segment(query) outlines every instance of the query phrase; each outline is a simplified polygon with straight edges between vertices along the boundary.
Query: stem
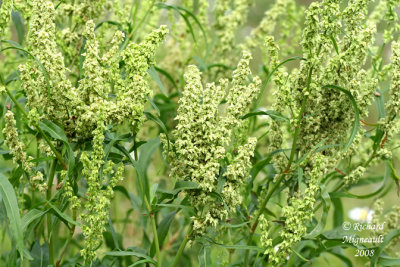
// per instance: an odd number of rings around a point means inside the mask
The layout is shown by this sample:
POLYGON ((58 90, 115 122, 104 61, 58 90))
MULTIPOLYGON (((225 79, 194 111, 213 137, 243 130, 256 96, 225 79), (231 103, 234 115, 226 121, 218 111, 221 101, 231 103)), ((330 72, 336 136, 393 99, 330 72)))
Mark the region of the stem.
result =
MULTIPOLYGON (((73 237, 75 230, 75 225, 73 225, 71 231, 70 230, 70 235, 66 241, 61 251, 58 261, 56 263, 56 267, 60 267, 59 266, 66 251, 73 237)), ((74 209, 73 212, 73 220, 76 220, 77 214, 76 209, 74 209)))
MULTIPOLYGON (((37 124, 34 126, 44 138, 56 156, 57 159, 66 171, 67 167, 65 164, 61 155, 54 146, 50 139, 49 138, 37 124)), ((18 109, 22 112, 25 117, 28 117, 28 114, 23 108, 12 94, 10 90, 4 85, 5 88, 8 95, 12 100, 18 109)))
POLYGON ((190 235, 191 235, 193 230, 192 228, 192 224, 190 224, 189 229, 188 228, 187 234, 184 238, 182 242, 174 259, 173 263, 171 267, 176 267, 187 243, 189 241, 190 235))
MULTIPOLYGON (((300 130, 301 120, 302 120, 307 101, 307 96, 303 97, 301 108, 297 117, 297 122, 295 128, 295 132, 294 134, 292 147, 287 167, 285 169, 281 174, 274 185, 268 193, 266 197, 262 203, 260 208, 257 213, 255 221, 250 231, 250 235, 247 242, 247 245, 250 245, 253 236, 258 225, 260 216, 264 213, 267 204, 269 200, 284 178, 290 169, 294 158, 295 153, 297 149, 297 145, 298 135, 300 130)), ((307 85, 307 91, 309 90, 313 68, 311 67, 308 74, 307 85)), ((247 250, 245 254, 244 262, 244 266, 246 267, 248 264, 249 250, 247 250)))
POLYGON ((156 249, 157 265, 157 267, 159 267, 161 266, 160 249, 158 237, 156 222, 155 217, 151 210, 151 207, 148 201, 146 196, 144 196, 145 204, 150 216, 152 225, 152 229, 154 237, 154 241, 156 249))
MULTIPOLYGON (((49 258, 50 264, 53 264, 54 260, 54 245, 52 241, 51 242, 52 230, 51 219, 51 215, 49 212, 47 215, 47 227, 48 233, 49 253, 49 258)), ((47 202, 51 199, 51 191, 56 169, 57 161, 58 160, 54 159, 51 164, 50 171, 48 179, 48 187, 46 195, 47 202)))

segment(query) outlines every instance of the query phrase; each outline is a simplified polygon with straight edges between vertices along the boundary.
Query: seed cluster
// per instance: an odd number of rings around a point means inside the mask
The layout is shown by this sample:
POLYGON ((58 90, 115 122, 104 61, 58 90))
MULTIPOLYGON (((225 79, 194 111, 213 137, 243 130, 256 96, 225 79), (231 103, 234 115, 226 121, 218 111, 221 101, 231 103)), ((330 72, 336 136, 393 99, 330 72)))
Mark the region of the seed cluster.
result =
MULTIPOLYGON (((178 114, 175 119, 178 123, 173 133, 175 141, 168 154, 169 160, 172 167, 170 175, 171 178, 193 181, 199 185, 199 190, 191 190, 187 191, 193 207, 196 207, 197 215, 193 217, 195 233, 199 235, 204 234, 208 226, 216 227, 219 221, 225 219, 228 215, 228 211, 233 209, 241 202, 240 195, 240 188, 247 176, 250 165, 250 159, 256 146, 256 139, 252 138, 245 139, 243 144, 235 148, 231 161, 225 173, 221 172, 221 163, 228 152, 225 147, 230 143, 232 134, 235 128, 244 127, 241 118, 248 109, 252 100, 257 94, 260 81, 258 77, 254 78, 252 83, 248 84, 248 77, 251 73, 249 66, 251 55, 244 50, 243 56, 233 74, 232 81, 232 86, 226 96, 226 113, 223 117, 220 111, 220 104, 225 95, 225 91, 228 86, 228 81, 224 79, 220 80, 219 85, 208 83, 204 88, 201 81, 200 71, 194 66, 189 66, 185 74, 185 88, 179 102, 178 114), (223 174, 226 179, 222 189, 218 189, 218 176, 223 174)), ((168 146, 164 137, 164 150, 168 152, 168 146)))

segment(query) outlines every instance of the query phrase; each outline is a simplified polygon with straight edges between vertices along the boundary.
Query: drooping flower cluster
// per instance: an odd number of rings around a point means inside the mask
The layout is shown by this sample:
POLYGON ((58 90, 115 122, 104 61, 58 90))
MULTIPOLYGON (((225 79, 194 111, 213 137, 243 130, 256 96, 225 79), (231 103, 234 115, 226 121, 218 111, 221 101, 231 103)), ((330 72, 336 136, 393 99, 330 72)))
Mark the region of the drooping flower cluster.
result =
MULTIPOLYGON (((384 211, 384 201, 381 199, 377 199, 372 208, 375 212, 372 217, 372 224, 379 225, 383 225, 382 229, 378 229, 372 234, 377 235, 381 235, 386 236, 390 232, 394 230, 398 230, 400 226, 400 205, 393 205, 389 211, 384 211)), ((400 253, 397 248, 400 243, 400 237, 398 236, 390 241, 385 248, 385 252, 391 255, 396 257, 400 257, 400 253)), ((380 244, 375 244, 378 245, 380 244)))
POLYGON ((363 176, 366 170, 363 166, 359 166, 348 175, 347 174, 344 178, 345 185, 355 184, 358 183, 359 179, 363 176))
POLYGON ((3 0, 0 9, 0 38, 3 38, 3 35, 6 29, 9 25, 8 26, 11 17, 11 13, 13 6, 13 0, 3 0))
POLYGON ((398 126, 394 121, 393 123, 394 118, 400 114, 400 44, 397 42, 392 42, 392 49, 393 53, 391 57, 392 73, 392 78, 390 86, 390 92, 389 90, 390 97, 386 107, 386 118, 384 128, 386 133, 390 136, 392 136, 399 131, 398 126))
MULTIPOLYGON (((105 229, 104 226, 108 220, 110 203, 113 196, 113 189, 123 178, 124 167, 122 163, 118 166, 117 170, 113 171, 114 164, 110 160, 107 164, 107 168, 101 173, 101 168, 104 164, 103 157, 104 151, 103 147, 105 126, 104 122, 105 120, 104 111, 102 110, 98 119, 97 126, 93 133, 93 150, 91 154, 86 151, 82 153, 81 158, 83 165, 83 173, 88 185, 88 189, 86 194, 87 198, 83 206, 84 210, 79 216, 83 223, 82 230, 85 240, 85 247, 81 251, 82 256, 89 262, 93 261, 96 256, 96 250, 100 245, 103 238, 102 234, 105 229), (106 184, 104 179, 107 175, 111 175, 110 181, 106 184), (103 180, 99 179, 103 176, 103 180)), ((75 199, 74 205, 79 206, 75 199)))
POLYGON ((239 26, 243 25, 247 18, 248 10, 249 5, 248 0, 237 0, 231 1, 223 0, 216 2, 215 12, 216 20, 216 26, 217 34, 219 39, 218 46, 218 51, 224 53, 233 49, 234 45, 235 35, 237 31, 239 26))
POLYGON ((292 246, 302 239, 307 230, 307 225, 312 219, 314 205, 316 201, 315 196, 320 191, 319 182, 321 177, 323 177, 327 170, 326 165, 326 158, 321 154, 316 154, 312 160, 312 168, 310 168, 309 173, 308 185, 304 193, 299 196, 294 197, 290 199, 291 203, 290 205, 284 207, 282 211, 282 215, 285 219, 284 226, 280 234, 282 238, 282 242, 275 247, 272 246, 272 240, 270 236, 269 239, 265 220, 263 223, 263 231, 261 241, 263 245, 266 249, 265 254, 269 254, 269 260, 278 266, 286 262, 286 258, 291 251, 292 246))
MULTIPOLYGON (((33 9, 27 41, 29 51, 41 64, 37 63, 35 59, 30 59, 20 67, 22 86, 26 93, 30 122, 35 123, 45 118, 58 123, 62 125, 67 135, 72 141, 82 139, 93 139, 92 151, 83 151, 80 157, 83 167, 82 173, 88 188, 85 200, 79 199, 73 191, 71 178, 66 171, 62 171, 60 177, 63 181, 64 186, 64 196, 68 198, 74 208, 79 208, 83 234, 85 238, 85 246, 81 252, 87 262, 93 261, 95 257, 95 252, 101 243, 105 223, 108 219, 109 207, 113 193, 113 188, 122 178, 124 165, 115 166, 111 161, 105 163, 103 159, 104 153, 103 147, 105 126, 127 124, 133 135, 137 133, 144 119, 143 112, 147 97, 151 96, 151 91, 147 81, 147 71, 154 62, 154 57, 157 47, 164 39, 168 31, 165 25, 145 36, 140 44, 130 43, 121 51, 120 46, 124 38, 124 34, 118 30, 115 34, 110 49, 101 55, 98 39, 95 34, 95 23, 91 20, 86 21, 82 35, 85 39, 82 67, 75 87, 69 74, 70 70, 65 66, 63 54, 59 51, 56 39, 56 27, 55 23, 56 13, 53 3, 49 1, 41 2, 36 0, 32 2, 33 9), (109 177, 108 181, 104 180, 109 177)), ((35 181, 40 177, 36 174, 35 181)), ((88 14, 95 12, 89 10, 88 14)))
MULTIPOLYGON (((308 62, 303 62, 293 81, 296 89, 294 93, 293 110, 301 106, 304 96, 308 97, 303 121, 300 129, 299 140, 301 149, 309 149, 325 138, 327 144, 340 144, 346 142, 348 130, 354 122, 355 113, 349 98, 343 93, 323 86, 329 84, 340 86, 350 92, 354 98, 361 116, 367 116, 368 106, 372 98, 377 83, 376 79, 369 76, 363 67, 367 57, 369 48, 372 44, 375 26, 367 23, 365 17, 368 1, 356 0, 350 2, 343 12, 340 12, 338 1, 328 1, 329 3, 322 2, 322 6, 319 2, 312 3, 307 11, 306 20, 306 26, 304 30, 302 43, 304 55, 308 62), (341 37, 340 28, 347 32, 345 36, 341 37), (308 86, 308 76, 311 71, 310 83, 308 86)), ((327 154, 333 152, 326 150, 327 154)))
POLYGON ((84 33, 86 40, 82 78, 79 82, 78 87, 74 87, 68 77, 68 70, 64 65, 62 53, 57 50, 55 24, 54 25, 55 14, 54 5, 50 2, 33 1, 34 13, 31 23, 28 38, 29 47, 33 54, 43 64, 44 70, 40 68, 34 60, 30 60, 20 67, 22 85, 27 95, 28 105, 32 110, 36 110, 41 116, 58 122, 62 124, 68 136, 75 138, 89 137, 96 126, 97 120, 96 116, 101 106, 106 106, 105 119, 105 124, 121 124, 125 122, 130 125, 133 131, 137 130, 143 120, 142 112, 147 98, 151 92, 146 80, 146 71, 154 62, 155 49, 164 40, 168 29, 164 26, 145 37, 142 43, 138 44, 131 43, 125 50, 119 52, 119 45, 124 37, 120 31, 115 34, 110 51, 106 53, 101 57, 99 52, 97 39, 94 33, 94 21, 88 21, 84 33), (123 71, 119 64, 121 59, 125 64, 123 71), (112 92, 116 97, 109 97, 112 92))
MULTIPOLYGON (((301 7, 297 6, 295 1, 291 0, 277 0, 265 13, 263 17, 258 26, 253 29, 248 37, 247 36, 243 45, 245 49, 253 49, 258 46, 262 46, 264 41, 265 37, 273 34, 279 24, 279 32, 281 35, 281 41, 285 41, 289 38, 291 38, 290 43, 291 41, 294 45, 298 43, 297 40, 298 36, 302 36, 296 31, 300 30, 299 24, 300 25, 299 21, 302 17, 301 13, 303 11, 301 7), (278 23, 285 20, 285 23, 280 24, 278 23)), ((289 55, 292 49, 291 50, 289 46, 283 50, 289 55)))
POLYGON ((12 154, 14 163, 18 163, 21 164, 23 170, 27 173, 30 178, 30 182, 34 188, 38 188, 39 192, 45 192, 47 188, 47 184, 43 179, 43 174, 39 171, 34 171, 34 165, 31 161, 33 158, 27 155, 25 149, 25 145, 19 140, 19 136, 17 130, 13 112, 9 110, 5 115, 5 126, 3 130, 3 134, 5 135, 5 141, 10 149, 10 153, 12 154))
MULTIPOLYGON (((194 66, 189 66, 185 75, 186 85, 179 103, 178 114, 176 119, 178 123, 173 133, 175 141, 169 151, 170 163, 172 167, 170 177, 191 181, 199 184, 199 189, 187 191, 193 207, 196 207, 196 215, 194 219, 194 233, 199 235, 203 234, 208 226, 216 226, 219 220, 226 218, 228 211, 240 203, 239 192, 241 184, 248 175, 248 170, 250 166, 250 158, 253 154, 256 142, 254 138, 245 139, 243 144, 235 148, 231 161, 224 174, 225 182, 218 193, 218 182, 221 171, 221 162, 227 153, 226 147, 231 139, 234 127, 241 127, 242 123, 240 117, 244 115, 253 99, 257 93, 260 82, 257 76, 252 83, 248 84, 248 75, 251 74, 249 64, 251 57, 248 52, 244 52, 243 57, 233 75, 232 87, 226 97, 227 102, 226 115, 222 116, 220 109, 220 104, 224 97, 227 86, 227 80, 221 80, 220 85, 208 84, 203 88, 199 70, 194 66), (215 199, 215 193, 221 195, 222 202, 215 199), (228 209, 221 208, 226 205, 228 209)), ((164 150, 167 151, 168 147, 164 140, 164 150)))

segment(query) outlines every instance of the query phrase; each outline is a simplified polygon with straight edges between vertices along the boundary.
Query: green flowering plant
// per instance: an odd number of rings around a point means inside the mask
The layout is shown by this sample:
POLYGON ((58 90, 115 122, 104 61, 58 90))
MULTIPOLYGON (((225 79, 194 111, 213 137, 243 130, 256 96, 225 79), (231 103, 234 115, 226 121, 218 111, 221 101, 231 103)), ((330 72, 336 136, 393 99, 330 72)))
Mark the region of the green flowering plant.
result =
POLYGON ((327 261, 336 266, 399 266, 400 220, 398 202, 400 183, 397 168, 399 158, 400 56, 398 0, 322 0, 309 3, 292 0, 175 1, 79 0, 0 0, 0 244, 0 266, 325 266, 327 261))

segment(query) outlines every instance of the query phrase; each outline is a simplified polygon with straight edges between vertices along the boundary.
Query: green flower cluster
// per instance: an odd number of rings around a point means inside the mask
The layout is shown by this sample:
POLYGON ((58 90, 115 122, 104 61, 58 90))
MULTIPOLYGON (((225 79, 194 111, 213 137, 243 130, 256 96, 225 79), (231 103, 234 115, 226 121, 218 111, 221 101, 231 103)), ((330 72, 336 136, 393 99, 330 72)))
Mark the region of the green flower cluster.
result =
POLYGON ((5 115, 5 126, 3 130, 3 134, 5 135, 5 142, 10 149, 10 153, 12 154, 14 163, 18 163, 21 164, 23 170, 27 173, 30 178, 30 182, 33 188, 37 188, 40 192, 45 192, 47 189, 47 185, 43 178, 43 174, 39 171, 34 172, 34 165, 31 161, 33 158, 27 155, 25 149, 25 145, 19 140, 19 136, 17 130, 13 112, 9 110, 5 115))
MULTIPOLYGON (((93 130, 93 150, 91 154, 86 151, 82 153, 81 158, 83 165, 83 174, 87 182, 88 186, 85 203, 83 206, 84 210, 79 216, 83 223, 82 232, 85 237, 85 247, 81 250, 81 254, 87 262, 92 262, 96 256, 96 251, 100 245, 103 239, 102 233, 105 229, 104 227, 108 220, 109 216, 109 209, 113 195, 113 189, 123 178, 124 167, 122 163, 114 172, 113 169, 114 164, 110 160, 102 174, 101 169, 104 163, 103 158, 104 151, 103 147, 105 126, 105 116, 103 110, 98 119, 96 129, 93 130), (112 176, 107 184, 100 179, 106 177, 108 174, 112 176)), ((82 206, 79 202, 77 203, 76 199, 72 199, 73 206, 82 206)), ((71 190, 67 189, 67 195, 71 190)))
MULTIPOLYGON (((233 74, 232 86, 226 97, 226 113, 223 117, 220 110, 220 104, 225 95, 225 91, 228 86, 227 80, 220 80, 220 85, 210 83, 203 87, 199 70, 194 66, 189 66, 185 75, 186 86, 179 101, 178 115, 174 118, 178 121, 176 128, 173 132, 174 142, 168 153, 169 161, 172 167, 170 177, 181 180, 182 179, 194 182, 199 185, 199 189, 187 191, 193 207, 196 207, 196 216, 192 218, 194 222, 193 230, 196 235, 202 235, 208 226, 216 227, 218 221, 227 217, 228 211, 233 209, 241 202, 239 190, 244 180, 248 175, 248 170, 250 166, 250 159, 256 146, 256 138, 245 139, 244 143, 234 149, 231 161, 228 165, 225 173, 221 172, 223 167, 221 163, 227 153, 227 146, 230 142, 235 127, 244 127, 241 118, 248 109, 251 102, 257 94, 260 81, 258 77, 254 78, 252 83, 248 84, 248 77, 251 73, 249 66, 251 55, 244 50, 243 56, 233 74), (222 187, 218 189, 219 178, 222 173, 225 181, 222 187), (220 198, 214 198, 220 194, 220 198)), ((164 136, 164 150, 168 152, 168 145, 164 136)))
POLYGON ((347 174, 344 178, 345 185, 356 184, 357 184, 359 180, 364 174, 366 170, 363 166, 359 166, 348 175, 347 174))
POLYGON ((389 91, 390 97, 386 107, 386 118, 384 126, 385 132, 390 136, 392 136, 399 131, 398 124, 393 122, 394 118, 400 114, 400 43, 396 42, 392 42, 392 49, 393 53, 391 57, 392 74, 392 78, 389 91))
POLYGON ((13 6, 13 0, 3 0, 0 9, 0 37, 2 37, 6 29, 9 25, 8 26, 11 17, 11 13, 13 6))
MULTIPOLYGON (((291 22, 295 19, 299 18, 298 14, 294 14, 296 7, 296 3, 292 0, 278 0, 265 12, 264 16, 258 26, 252 30, 250 34, 245 40, 244 44, 244 48, 253 49, 258 46, 264 42, 266 36, 273 34, 277 27, 280 21, 285 20, 285 24, 283 24, 286 28, 291 28, 290 31, 293 31, 294 26, 291 22)), ((291 32, 292 37, 294 32, 291 32)), ((282 37, 285 39, 286 35, 282 37)), ((298 9, 300 12, 301 8, 298 9)), ((280 29, 281 31, 284 29, 280 29)))
MULTIPOLYGON (((376 78, 372 78, 363 68, 365 62, 367 58, 369 48, 372 44, 376 26, 366 23, 367 1, 357 0, 350 2, 346 8, 341 12, 339 6, 339 1, 325 1, 312 3, 306 13, 306 18, 302 44, 303 55, 308 61, 302 61, 299 69, 294 71, 288 82, 290 86, 278 93, 277 99, 287 100, 282 105, 288 107, 294 114, 298 114, 303 98, 307 97, 306 109, 299 134, 299 146, 304 152, 323 140, 330 144, 337 144, 344 143, 349 129, 354 122, 355 114, 349 98, 343 93, 323 86, 329 84, 337 85, 349 91, 354 97, 361 116, 367 116, 368 108, 377 84, 376 78), (343 30, 346 34, 342 35, 343 30)), ((326 150, 327 153, 334 153, 335 148, 326 150)), ((294 122, 294 128, 298 122, 294 122)))
POLYGON ((20 67, 22 86, 26 93, 29 107, 35 110, 40 114, 40 118, 47 118, 62 124, 68 136, 72 138, 89 138, 96 127, 97 120, 96 116, 102 106, 107 107, 105 120, 105 124, 121 124, 126 121, 135 132, 143 121, 143 110, 146 99, 151 93, 149 86, 146 80, 147 75, 146 71, 154 62, 154 56, 156 48, 164 39, 168 31, 164 25, 145 37, 142 43, 138 44, 131 43, 125 50, 120 51, 119 46, 123 38, 123 33, 117 32, 114 37, 111 49, 100 58, 98 44, 94 31, 95 26, 93 21, 87 21, 84 33, 86 40, 83 68, 83 76, 80 80, 78 87, 74 87, 68 77, 68 70, 64 64, 64 58, 57 48, 55 22, 55 12, 54 5, 50 2, 32 1, 34 9, 28 36, 29 49, 35 57, 42 63, 44 70, 40 68, 34 60, 30 60, 20 67), (125 62, 123 69, 119 66, 120 59, 125 62), (116 97, 110 97, 113 93, 116 97))
POLYGON ((238 0, 230 1, 224 0, 216 2, 215 11, 216 23, 215 27, 217 31, 217 35, 219 39, 218 46, 218 51, 224 52, 231 51, 234 46, 235 36, 238 29, 247 19, 249 0, 238 0))
POLYGON ((280 234, 282 241, 275 247, 272 246, 272 239, 268 235, 266 223, 266 220, 261 221, 262 224, 261 229, 263 231, 261 240, 262 244, 266 249, 265 254, 269 254, 269 260, 278 266, 286 262, 286 257, 290 254, 292 246, 302 239, 307 230, 307 225, 312 219, 314 205, 316 201, 315 196, 321 190, 318 184, 321 177, 325 175, 327 171, 326 161, 326 157, 321 154, 316 154, 312 160, 312 167, 307 171, 309 175, 308 185, 303 194, 290 199, 291 204, 283 208, 282 213, 283 219, 285 217, 284 226, 280 234))
MULTIPOLYGON (((380 235, 387 236, 391 231, 398 230, 400 226, 400 205, 395 205, 388 211, 384 211, 384 202, 382 199, 378 199, 373 205, 372 209, 374 212, 372 219, 372 223, 377 225, 382 223, 384 226, 380 231, 379 229, 372 234, 376 235, 380 235)), ((400 243, 400 237, 394 237, 388 244, 385 248, 385 252, 392 256, 396 257, 400 257, 400 252, 397 248, 400 243)), ((375 244, 378 245, 380 244, 375 244)))

